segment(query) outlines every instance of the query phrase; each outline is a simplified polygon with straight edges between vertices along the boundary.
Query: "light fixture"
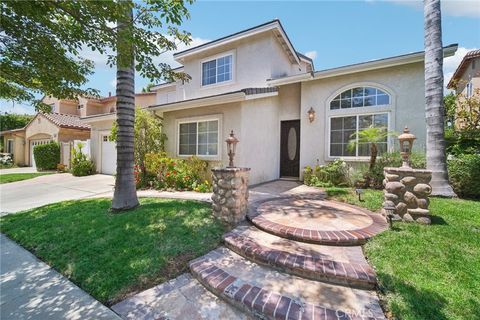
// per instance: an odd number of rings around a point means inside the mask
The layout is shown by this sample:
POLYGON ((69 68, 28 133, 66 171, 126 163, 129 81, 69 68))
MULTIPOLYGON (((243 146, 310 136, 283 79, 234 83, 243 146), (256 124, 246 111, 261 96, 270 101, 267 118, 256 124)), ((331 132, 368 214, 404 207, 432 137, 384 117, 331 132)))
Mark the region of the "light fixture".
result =
POLYGON ((312 106, 307 112, 308 118, 311 124, 315 119, 315 111, 312 106))
POLYGON ((398 136, 398 137, 400 144, 400 148, 402 159, 402 167, 406 167, 408 168, 410 167, 409 160, 410 155, 412 151, 413 143, 416 138, 416 136, 410 133, 408 127, 405 127, 402 134, 398 136))
POLYGON ((229 166, 227 167, 234 167, 234 158, 236 149, 236 145, 239 141, 235 136, 233 130, 231 130, 230 136, 224 141, 228 144, 227 145, 229 160, 229 166))

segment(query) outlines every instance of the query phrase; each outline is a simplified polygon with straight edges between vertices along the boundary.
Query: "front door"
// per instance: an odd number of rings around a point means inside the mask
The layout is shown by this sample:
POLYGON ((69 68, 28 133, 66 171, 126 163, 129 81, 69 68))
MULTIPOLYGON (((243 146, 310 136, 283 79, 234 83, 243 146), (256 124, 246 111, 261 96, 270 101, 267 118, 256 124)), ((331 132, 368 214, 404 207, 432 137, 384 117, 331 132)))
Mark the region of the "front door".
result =
POLYGON ((280 177, 299 177, 300 143, 300 120, 293 120, 289 121, 281 121, 281 135, 280 158, 280 177))

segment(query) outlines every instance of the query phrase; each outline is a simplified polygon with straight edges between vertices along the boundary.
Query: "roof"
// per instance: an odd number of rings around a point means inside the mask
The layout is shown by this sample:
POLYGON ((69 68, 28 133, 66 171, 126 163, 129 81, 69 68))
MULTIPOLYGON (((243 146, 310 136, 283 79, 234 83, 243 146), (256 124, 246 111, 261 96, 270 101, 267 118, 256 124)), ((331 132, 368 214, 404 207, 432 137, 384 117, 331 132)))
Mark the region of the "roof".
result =
MULTIPOLYGON (((268 80, 269 85, 274 86, 304 81, 320 79, 354 73, 367 71, 384 68, 407 64, 424 61, 424 50, 412 53, 406 54, 369 61, 333 68, 316 71, 311 73, 307 73, 268 80)), ((452 56, 457 50, 459 44, 452 44, 443 48, 444 57, 452 56)))
POLYGON ((200 107, 208 105, 221 104, 229 103, 261 98, 271 96, 278 95, 278 87, 262 87, 260 88, 245 88, 240 90, 219 94, 184 100, 168 103, 149 106, 148 108, 153 110, 162 109, 162 111, 169 111, 183 109, 183 108, 200 107))
POLYGON ((452 88, 454 87, 456 83, 462 75, 467 67, 468 67, 470 61, 475 58, 480 57, 480 49, 477 50, 469 51, 464 57, 454 73, 447 86, 447 88, 452 88))
POLYGON ((25 130, 25 127, 20 128, 8 130, 0 131, 0 135, 2 135, 10 133, 20 132, 25 130))
POLYGON ((177 61, 186 56, 199 51, 204 50, 208 48, 225 44, 238 39, 244 37, 263 32, 271 30, 276 30, 275 34, 278 40, 282 40, 285 44, 284 48, 295 62, 298 63, 300 59, 298 53, 294 48, 279 19, 275 19, 264 23, 229 35, 228 35, 212 41, 181 51, 174 53, 174 57, 177 61))
POLYGON ((74 115, 55 113, 39 113, 56 125, 62 128, 68 128, 84 130, 90 130, 90 126, 80 121, 80 117, 74 115))

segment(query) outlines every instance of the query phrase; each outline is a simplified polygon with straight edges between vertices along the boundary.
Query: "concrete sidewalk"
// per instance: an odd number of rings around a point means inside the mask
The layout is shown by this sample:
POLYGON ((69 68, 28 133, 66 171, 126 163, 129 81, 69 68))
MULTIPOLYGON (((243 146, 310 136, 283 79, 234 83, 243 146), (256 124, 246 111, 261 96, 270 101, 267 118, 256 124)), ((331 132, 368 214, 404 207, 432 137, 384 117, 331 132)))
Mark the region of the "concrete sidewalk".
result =
POLYGON ((0 319, 93 319, 120 319, 114 312, 100 303, 57 272, 2 234, 0 234, 0 319))

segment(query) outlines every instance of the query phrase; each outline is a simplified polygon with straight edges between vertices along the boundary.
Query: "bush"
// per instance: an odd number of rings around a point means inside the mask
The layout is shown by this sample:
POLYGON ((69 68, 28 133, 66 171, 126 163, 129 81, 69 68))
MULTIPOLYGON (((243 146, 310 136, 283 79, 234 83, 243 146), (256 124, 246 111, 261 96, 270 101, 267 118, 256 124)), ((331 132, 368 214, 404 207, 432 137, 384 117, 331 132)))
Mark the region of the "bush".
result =
POLYGON ((480 152, 480 129, 475 129, 455 131, 452 129, 447 129, 445 132, 445 139, 447 144, 446 148, 447 154, 457 155, 466 154, 476 154, 480 152))
POLYGON ((47 144, 39 145, 35 146, 33 150, 36 166, 39 170, 56 170, 57 166, 60 161, 60 145, 56 142, 51 142, 47 144))
POLYGON ((12 155, 8 153, 1 153, 0 156, 0 164, 2 167, 3 168, 7 168, 13 166, 13 162, 12 155))
POLYGON ((145 158, 146 181, 141 181, 137 180, 137 186, 149 186, 157 189, 194 190, 198 192, 207 192, 211 191, 211 177, 209 167, 209 163, 196 157, 191 157, 187 159, 181 159, 169 158, 163 153, 148 153, 145 158))
POLYGON ((306 185, 320 187, 345 186, 350 186, 349 171, 349 166, 345 161, 341 160, 336 160, 323 166, 317 165, 312 169, 310 166, 306 166, 304 170, 304 182, 306 185))
POLYGON ((449 180, 456 194, 461 197, 480 199, 480 154, 465 154, 463 155, 459 155, 448 162, 449 180))
POLYGON ((75 176, 85 176, 95 174, 95 164, 89 159, 87 157, 82 151, 83 143, 78 143, 76 148, 72 148, 71 174, 75 176))

